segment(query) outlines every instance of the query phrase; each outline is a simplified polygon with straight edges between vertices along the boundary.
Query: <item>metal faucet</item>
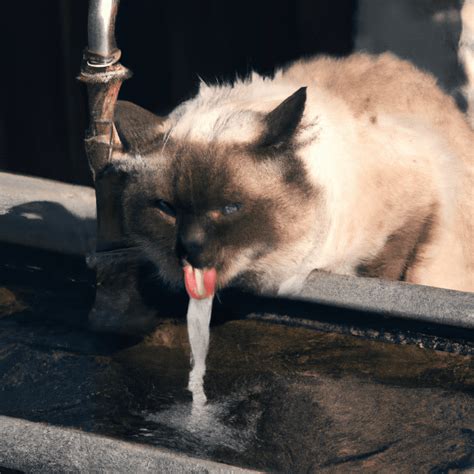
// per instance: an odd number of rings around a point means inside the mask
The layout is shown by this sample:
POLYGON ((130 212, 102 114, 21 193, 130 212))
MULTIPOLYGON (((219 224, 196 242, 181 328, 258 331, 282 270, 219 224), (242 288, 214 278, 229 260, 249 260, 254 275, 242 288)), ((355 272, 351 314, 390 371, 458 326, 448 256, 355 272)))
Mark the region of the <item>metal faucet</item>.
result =
POLYGON ((85 50, 79 80, 86 84, 88 93, 90 124, 85 136, 85 146, 89 164, 93 174, 96 194, 97 220, 97 239, 96 252, 88 257, 89 266, 96 269, 96 297, 94 306, 89 315, 89 323, 95 330, 132 333, 137 331, 137 322, 146 319, 148 325, 152 325, 154 312, 144 304, 138 289, 139 265, 136 255, 128 246, 126 237, 123 229, 121 197, 124 185, 120 173, 115 172, 111 163, 123 156, 124 151, 114 124, 114 113, 118 95, 123 81, 131 76, 131 72, 119 63, 121 53, 116 44, 115 35, 115 22, 120 0, 90 0, 88 20, 88 46, 85 50))
POLYGON ((103 68, 117 63, 121 56, 121 52, 117 47, 115 37, 115 22, 120 0, 91 0, 89 5, 88 24, 88 39, 87 62, 90 67, 94 67, 103 68))

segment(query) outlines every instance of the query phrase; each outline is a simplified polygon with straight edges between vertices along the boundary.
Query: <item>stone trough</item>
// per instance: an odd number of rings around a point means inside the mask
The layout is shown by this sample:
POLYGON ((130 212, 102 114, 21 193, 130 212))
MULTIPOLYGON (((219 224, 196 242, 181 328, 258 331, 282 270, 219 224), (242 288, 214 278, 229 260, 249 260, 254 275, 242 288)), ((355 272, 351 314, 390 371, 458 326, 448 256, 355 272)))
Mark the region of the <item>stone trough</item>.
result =
POLYGON ((189 370, 189 351, 183 310, 162 316, 163 303, 154 306, 154 327, 145 338, 91 331, 87 319, 95 297, 95 273, 84 264, 85 256, 95 250, 95 208, 94 189, 3 173, 0 177, 0 411, 0 468, 26 472, 247 472, 242 470, 301 472, 339 472, 388 469, 442 472, 468 469, 474 465, 473 339, 474 304, 472 294, 369 279, 315 274, 298 297, 277 299, 260 295, 223 293, 215 314, 205 384, 209 400, 208 410, 197 422, 189 417, 190 396, 185 387, 189 370))

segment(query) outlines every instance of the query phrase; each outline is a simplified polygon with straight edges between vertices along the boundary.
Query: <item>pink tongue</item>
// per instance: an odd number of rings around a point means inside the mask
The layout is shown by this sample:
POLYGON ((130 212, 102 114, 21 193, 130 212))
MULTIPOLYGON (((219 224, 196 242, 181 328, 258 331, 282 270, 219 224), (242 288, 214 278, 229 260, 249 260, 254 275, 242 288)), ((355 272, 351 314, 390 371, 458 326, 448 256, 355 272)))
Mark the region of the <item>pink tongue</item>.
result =
POLYGON ((189 296, 196 299, 202 299, 210 297, 214 294, 216 285, 217 275, 215 268, 198 270, 189 265, 184 267, 184 272, 185 286, 189 296), (200 279, 202 281, 196 281, 200 279))

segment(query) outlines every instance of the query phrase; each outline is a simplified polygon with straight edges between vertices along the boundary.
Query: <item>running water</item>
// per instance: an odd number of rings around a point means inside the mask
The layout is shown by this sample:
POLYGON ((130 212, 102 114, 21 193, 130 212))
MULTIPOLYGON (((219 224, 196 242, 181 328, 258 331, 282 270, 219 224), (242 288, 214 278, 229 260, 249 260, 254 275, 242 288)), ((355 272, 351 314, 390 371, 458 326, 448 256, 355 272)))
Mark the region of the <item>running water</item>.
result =
POLYGON ((203 381, 206 369, 206 359, 209 343, 210 328, 209 330, 213 301, 213 295, 203 299, 190 298, 187 314, 187 319, 188 335, 191 348, 191 371, 189 377, 188 390, 191 391, 193 399, 193 411, 198 412, 203 410, 207 400, 204 390, 203 381))
MULTIPOLYGON (((214 403, 208 403, 203 384, 206 367, 206 360, 209 344, 210 333, 209 329, 214 295, 202 299, 190 297, 187 315, 188 336, 191 348, 191 369, 189 377, 188 389, 192 394, 192 403, 176 404, 160 412, 147 414, 146 419, 176 430, 179 443, 183 443, 183 439, 202 450, 208 450, 211 454, 216 447, 223 447, 240 452, 244 450, 248 440, 253 439, 255 428, 253 424, 250 429, 243 430, 241 426, 233 427, 225 420, 235 401, 214 401, 214 403)), ((142 436, 150 437, 154 436, 153 432, 140 433, 142 436)), ((167 433, 167 441, 172 440, 174 436, 167 433)), ((198 285, 191 281, 191 289, 198 285)))

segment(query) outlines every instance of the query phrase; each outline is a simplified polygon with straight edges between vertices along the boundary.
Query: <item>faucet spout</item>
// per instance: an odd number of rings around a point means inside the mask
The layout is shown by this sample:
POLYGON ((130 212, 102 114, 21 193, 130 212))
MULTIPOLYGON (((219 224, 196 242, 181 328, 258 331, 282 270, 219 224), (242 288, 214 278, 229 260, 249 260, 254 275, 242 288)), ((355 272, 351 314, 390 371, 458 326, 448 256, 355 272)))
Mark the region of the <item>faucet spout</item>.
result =
POLYGON ((116 44, 115 35, 115 22, 119 4, 119 0, 90 0, 89 6, 88 23, 88 47, 86 53, 87 64, 91 67, 100 68, 111 66, 119 61, 121 53, 116 44))

